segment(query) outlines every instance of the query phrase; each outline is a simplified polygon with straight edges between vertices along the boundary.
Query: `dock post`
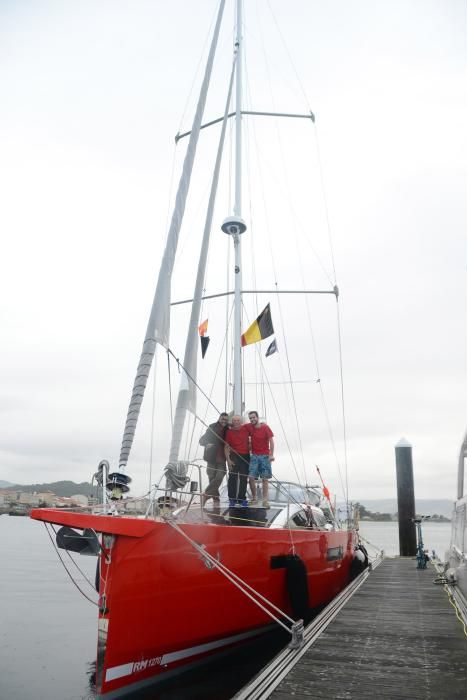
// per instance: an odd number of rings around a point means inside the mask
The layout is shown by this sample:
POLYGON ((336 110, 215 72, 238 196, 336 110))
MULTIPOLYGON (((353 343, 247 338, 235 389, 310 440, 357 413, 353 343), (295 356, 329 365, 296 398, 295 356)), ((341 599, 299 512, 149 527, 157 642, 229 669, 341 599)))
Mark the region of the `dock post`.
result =
POLYGON ((415 517, 415 505, 413 473, 412 452, 412 446, 406 439, 402 438, 395 446, 396 462, 398 506, 399 536, 400 556, 416 556, 416 535, 415 524, 413 520, 415 517))

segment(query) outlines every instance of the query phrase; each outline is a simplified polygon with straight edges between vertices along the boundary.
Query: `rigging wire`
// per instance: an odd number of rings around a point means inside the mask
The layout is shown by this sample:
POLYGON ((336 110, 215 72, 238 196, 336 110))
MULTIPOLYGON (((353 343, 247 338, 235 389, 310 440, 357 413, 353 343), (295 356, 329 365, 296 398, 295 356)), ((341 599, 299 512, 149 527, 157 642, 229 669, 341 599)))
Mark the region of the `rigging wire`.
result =
MULTIPOLYGON (((317 125, 314 122, 315 130, 314 128, 318 167, 323 200, 330 251, 333 271, 334 284, 337 284, 337 278, 331 228, 329 212, 320 150, 317 125)), ((342 357, 341 328, 340 320, 339 307, 337 304, 338 331, 339 341, 339 357, 341 388, 343 424, 343 431, 346 489, 346 501, 348 504, 348 477, 347 444, 344 394, 342 357)), ((311 111, 310 103, 308 97, 304 88, 279 24, 271 6, 270 0, 267 0, 267 4, 286 53, 295 76, 309 110, 311 111)))
MULTIPOLYGON (((261 355, 261 350, 257 347, 255 347, 256 353, 258 354, 259 360, 263 370, 263 374, 266 380, 276 412, 282 431, 285 442, 298 480, 298 483, 301 484, 300 478, 290 445, 287 438, 287 434, 282 421, 281 417, 273 392, 271 388, 266 370, 265 370, 261 355)), ((244 308, 247 319, 247 322, 249 322, 248 316, 244 308)))
MULTIPOLYGON (((319 385, 319 393, 330 439, 337 467, 339 480, 342 488, 344 499, 348 502, 348 489, 343 479, 340 461, 337 452, 335 440, 324 393, 318 359, 318 355, 316 341, 311 319, 309 296, 305 296, 305 306, 312 346, 317 375, 316 383, 319 385)), ((285 161, 283 144, 279 133, 277 129, 277 135, 280 145, 282 160, 282 171, 289 196, 289 208, 293 211, 289 180, 287 174, 287 169, 285 161)), ((304 290, 306 286, 302 259, 296 228, 293 227, 297 252, 298 263, 303 286, 304 290)), ((333 261, 333 269, 335 274, 334 259, 333 261)), ((345 448, 346 442, 344 437, 344 446, 345 448)), ((346 470, 346 482, 347 480, 347 468, 346 470)))
MULTIPOLYGON (((337 325, 338 331, 339 361, 342 410, 343 430, 344 458, 346 489, 346 503, 349 503, 348 476, 348 463, 347 440, 344 387, 343 370, 343 358, 342 349, 341 328, 339 300, 336 296, 337 325)), ((337 279, 334 252, 332 238, 332 233, 323 172, 319 145, 318 132, 315 127, 315 140, 322 193, 324 204, 330 250, 335 284, 337 285, 337 279)))
MULTIPOLYGON (((304 232, 305 228, 295 212, 292 208, 291 212, 299 231, 310 248, 317 262, 325 276, 331 284, 335 283, 336 276, 334 267, 333 250, 331 245, 331 255, 333 266, 334 275, 333 279, 326 269, 320 256, 313 246, 310 240, 304 232)), ((254 45, 261 45, 267 78, 270 96, 275 110, 275 102, 270 73, 268 56, 265 45, 261 22, 258 15, 259 39, 254 37, 254 45)), ((295 74, 309 112, 312 113, 307 96, 300 82, 297 71, 292 61, 290 54, 285 43, 284 37, 281 34, 281 39, 284 44, 290 63, 295 74)), ((256 143, 257 150, 268 167, 268 173, 280 187, 281 184, 263 151, 259 147, 256 143)), ((327 213, 327 205, 323 187, 322 185, 323 198, 325 205, 326 215, 327 213)), ((274 18, 275 22, 277 26, 277 20, 274 18)), ((277 129, 277 120, 275 120, 276 126, 277 129)), ((328 235, 329 233, 329 225, 328 227, 328 235)), ((321 179, 321 186, 323 181, 321 179)))
POLYGON ((215 20, 218 13, 218 4, 216 4, 204 41, 200 54, 197 65, 195 69, 192 81, 179 123, 178 133, 182 132, 182 127, 188 108, 194 88, 206 50, 215 20))
MULTIPOLYGON (((314 358, 316 370, 316 378, 315 382, 319 387, 319 393, 327 427, 329 436, 337 467, 339 479, 345 500, 347 501, 346 487, 343 480, 341 466, 337 451, 336 443, 330 419, 326 400, 323 388, 323 384, 320 371, 316 341, 311 319, 310 305, 308 297, 305 295, 305 305, 314 358)), ((303 267, 298 244, 298 240, 296 240, 298 253, 300 274, 305 289, 305 280, 303 267)))
MULTIPOLYGON (((96 590, 94 584, 90 581, 88 577, 82 570, 75 560, 71 555, 69 551, 65 550, 69 558, 76 568, 86 581, 93 590, 94 591, 96 590)), ((52 524, 51 527, 55 535, 57 535, 57 532, 53 526, 52 524)))
MULTIPOLYGON (((212 382, 209 394, 209 399, 210 399, 214 390, 214 386, 216 381, 219 368, 222 357, 224 346, 224 344, 227 344, 228 337, 228 333, 230 321, 233 311, 233 302, 231 306, 230 314, 227 320, 227 323, 224 335, 223 342, 219 355, 218 361, 212 382)), ((207 425, 206 424, 207 413, 209 409, 209 405, 207 405, 204 416, 202 420, 198 418, 203 425, 207 425)), ((226 408, 227 404, 226 402, 224 409, 226 408)))
MULTIPOLYGON (((279 294, 277 294, 277 300, 283 333, 283 340, 285 351, 286 361, 290 383, 290 388, 297 432, 299 449, 301 456, 303 470, 305 482, 306 484, 306 469, 299 421, 294 389, 293 388, 291 369, 287 342, 284 327, 282 308, 279 294)), ((278 286, 274 254, 270 237, 268 237, 269 246, 271 257, 276 290, 278 291, 278 286)), ((282 142, 279 140, 281 149, 283 164, 285 161, 283 154, 282 142)), ((277 120, 274 120, 276 125, 276 132, 279 137, 277 126, 277 120)), ((268 79, 270 84, 269 73, 268 71, 268 79)), ((256 137, 256 132, 253 133, 256 137)), ((270 86, 270 93, 272 91, 270 86)))
POLYGON ((332 232, 328 205, 324 180, 324 176, 320 151, 318 135, 318 128, 315 122, 314 127, 315 140, 320 183, 323 200, 325 215, 328 238, 333 271, 334 284, 337 284, 337 276, 336 271, 334 251, 332 237, 332 232))
POLYGON ((186 534, 173 520, 166 518, 166 522, 180 534, 184 539, 188 541, 197 552, 221 573, 254 603, 258 606, 268 615, 288 632, 292 634, 296 626, 300 624, 303 625, 302 619, 297 622, 292 619, 287 614, 236 574, 208 552, 205 547, 201 546, 186 534), (290 629, 283 621, 285 618, 291 625, 290 629), (272 610, 267 608, 264 604, 268 605, 272 610), (274 610, 279 616, 276 615, 271 611, 274 610))
POLYGON ((73 577, 73 576, 69 570, 60 554, 56 545, 48 529, 46 521, 44 523, 45 529, 60 560, 64 568, 70 579, 73 584, 78 590, 89 602, 98 607, 98 603, 90 598, 80 587, 73 577))
POLYGON ((183 370, 188 378, 193 384, 201 393, 208 401, 211 406, 219 413, 220 413, 219 409, 215 405, 193 377, 187 370, 184 366, 182 362, 176 356, 170 348, 167 348, 167 353, 171 355, 174 359, 177 364, 179 370, 183 370))
MULTIPOLYGON (((262 171, 260 159, 257 157, 257 166, 261 176, 259 177, 261 195, 263 206, 264 214, 266 221, 266 230, 270 231, 269 214, 264 187, 264 180, 262 176, 262 171)), ((290 398, 286 387, 286 383, 284 377, 284 370, 280 353, 279 356, 279 364, 281 376, 283 380, 284 394, 290 413, 291 411, 290 398)), ((277 275, 274 257, 272 251, 270 236, 267 236, 273 271, 274 281, 277 282, 277 275)), ((252 130, 255 147, 255 151, 258 155, 260 152, 255 125, 252 121, 253 126, 252 130)), ((246 71, 246 78, 248 97, 251 103, 248 74, 246 71)))
POLYGON ((337 322, 338 328, 339 363, 340 376, 341 392, 342 415, 343 425, 344 456, 346 483, 346 502, 348 503, 349 499, 348 490, 348 472, 347 449, 346 426, 345 399, 344 389, 343 370, 342 345, 341 331, 340 314, 338 299, 336 299, 337 322))
POLYGON ((278 33, 290 63, 292 69, 295 75, 296 79, 308 108, 310 112, 312 111, 309 100, 297 70, 294 63, 289 49, 274 13, 270 4, 270 0, 267 0, 267 5, 268 7, 276 27, 278 33))
POLYGON ((302 441, 296 401, 295 396, 295 392, 292 377, 289 355, 288 350, 288 346, 284 329, 285 328, 280 298, 277 280, 275 283, 277 294, 276 293, 282 330, 283 330, 283 340, 290 385, 290 391, 291 393, 297 431, 299 446, 302 462, 302 466, 304 475, 305 483, 307 483, 306 470, 303 447, 302 441))
MULTIPOLYGON (((325 418, 337 466, 339 478, 346 501, 348 501, 348 489, 347 484, 348 478, 346 461, 346 486, 343 482, 342 472, 333 433, 320 376, 316 344, 312 325, 308 298, 306 296, 305 303, 313 350, 321 399, 325 418)), ((324 203, 327 230, 330 249, 334 281, 336 285, 336 274, 334 254, 330 227, 328 207, 325 192, 318 140, 315 131, 321 189, 324 203)), ((289 179, 288 180, 283 144, 278 127, 277 119, 274 119, 277 136, 279 142, 282 161, 282 174, 284 178, 288 197, 289 206, 293 219, 297 220, 292 204, 289 179)), ((273 105, 275 105, 274 95, 271 82, 268 60, 265 48, 263 34, 261 30, 261 41, 268 80, 269 89, 273 105)), ((297 229, 294 225, 295 241, 298 255, 299 267, 303 285, 305 287, 303 264, 297 237, 297 229)), ((300 80, 282 35, 281 37, 300 86, 300 80)), ((271 8, 269 7, 279 32, 280 30, 271 8)), ((344 427, 344 449, 346 453, 345 425, 344 427)), ((306 103, 309 104, 306 94, 302 88, 306 103)), ((342 371, 341 373, 341 386, 342 384, 342 371)), ((331 281, 329 277, 326 272, 327 277, 331 281)))

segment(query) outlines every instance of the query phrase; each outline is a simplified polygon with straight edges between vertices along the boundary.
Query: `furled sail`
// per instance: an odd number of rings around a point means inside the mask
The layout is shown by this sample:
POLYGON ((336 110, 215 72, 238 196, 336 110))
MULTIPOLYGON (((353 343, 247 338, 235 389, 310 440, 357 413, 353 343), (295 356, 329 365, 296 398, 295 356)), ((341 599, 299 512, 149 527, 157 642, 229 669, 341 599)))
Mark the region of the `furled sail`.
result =
POLYGON ((182 374, 173 425, 171 445, 169 455, 169 465, 175 465, 178 460, 181 441, 187 410, 196 413, 196 394, 198 339, 198 327, 200 322, 201 300, 203 290, 215 202, 224 145, 228 117, 236 65, 237 51, 235 52, 228 92, 212 181, 199 260, 185 350, 182 374))
POLYGON ((131 397, 122 441, 119 464, 120 469, 124 469, 128 461, 144 394, 157 343, 167 347, 169 342, 170 318, 171 281, 180 232, 197 145, 220 29, 225 4, 225 0, 221 0, 205 71, 179 184, 173 213, 158 279, 155 294, 131 397))

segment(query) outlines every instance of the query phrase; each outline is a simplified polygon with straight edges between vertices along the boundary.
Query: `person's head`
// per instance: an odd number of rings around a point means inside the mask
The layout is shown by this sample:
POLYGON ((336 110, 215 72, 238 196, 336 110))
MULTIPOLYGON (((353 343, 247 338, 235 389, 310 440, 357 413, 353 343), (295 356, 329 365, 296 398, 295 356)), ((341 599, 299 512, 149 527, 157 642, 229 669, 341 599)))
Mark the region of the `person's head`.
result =
POLYGON ((258 423, 259 418, 258 413, 257 411, 250 411, 248 414, 249 419, 251 424, 254 426, 258 423))
POLYGON ((224 412, 223 412, 219 414, 218 422, 219 422, 221 426, 226 426, 228 421, 228 414, 224 412))
POLYGON ((234 415, 232 418, 232 428, 235 430, 240 428, 242 424, 242 420, 241 416, 237 415, 234 415))

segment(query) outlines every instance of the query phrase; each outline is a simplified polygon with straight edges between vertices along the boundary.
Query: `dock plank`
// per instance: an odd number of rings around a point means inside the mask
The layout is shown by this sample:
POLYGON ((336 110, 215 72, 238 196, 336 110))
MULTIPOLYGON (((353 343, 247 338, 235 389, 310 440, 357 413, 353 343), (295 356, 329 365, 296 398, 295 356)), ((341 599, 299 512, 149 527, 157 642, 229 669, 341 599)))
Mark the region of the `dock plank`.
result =
POLYGON ((396 558, 385 560, 368 578, 337 616, 271 694, 272 700, 289 700, 293 698, 332 698, 349 700, 383 698, 425 700, 465 700, 467 696, 467 639, 443 588, 432 584, 437 572, 430 566, 425 570, 417 570, 415 561, 411 558, 396 558))

